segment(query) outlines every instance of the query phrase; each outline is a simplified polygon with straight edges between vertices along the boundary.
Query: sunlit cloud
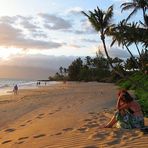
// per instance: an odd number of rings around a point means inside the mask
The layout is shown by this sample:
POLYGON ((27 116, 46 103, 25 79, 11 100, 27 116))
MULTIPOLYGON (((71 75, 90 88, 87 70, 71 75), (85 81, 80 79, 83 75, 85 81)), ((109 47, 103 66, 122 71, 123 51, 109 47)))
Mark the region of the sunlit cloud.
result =
POLYGON ((63 45, 61 44, 63 43, 58 43, 50 41, 46 41, 40 40, 29 39, 25 38, 25 36, 22 32, 22 30, 18 29, 15 28, 7 24, 1 23, 0 26, 0 33, 1 31, 0 38, 0 46, 6 47, 9 48, 7 47, 12 47, 26 49, 48 49, 57 48, 63 45))

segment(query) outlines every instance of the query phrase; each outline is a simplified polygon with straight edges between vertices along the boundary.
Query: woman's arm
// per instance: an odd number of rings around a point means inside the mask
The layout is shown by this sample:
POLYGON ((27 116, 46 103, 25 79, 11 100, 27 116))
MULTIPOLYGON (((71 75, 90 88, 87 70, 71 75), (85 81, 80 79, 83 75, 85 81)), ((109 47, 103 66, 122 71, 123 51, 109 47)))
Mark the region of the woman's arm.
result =
POLYGON ((129 104, 125 103, 121 105, 120 105, 118 109, 118 110, 127 109, 129 108, 129 104))
POLYGON ((121 99, 121 96, 119 96, 117 102, 116 107, 118 110, 123 103, 121 99))

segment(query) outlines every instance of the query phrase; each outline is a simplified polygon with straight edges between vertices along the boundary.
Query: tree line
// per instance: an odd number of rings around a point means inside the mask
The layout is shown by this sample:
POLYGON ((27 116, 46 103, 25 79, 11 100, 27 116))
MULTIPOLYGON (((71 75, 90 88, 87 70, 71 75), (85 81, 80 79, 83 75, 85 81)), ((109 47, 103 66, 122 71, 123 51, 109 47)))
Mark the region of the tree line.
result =
MULTIPOLYGON (((69 68, 60 67, 58 72, 52 77, 50 75, 49 79, 51 80, 60 81, 66 80, 71 81, 90 81, 109 82, 114 82, 122 78, 122 77, 113 70, 109 63, 107 57, 106 59, 100 50, 96 53, 96 56, 94 57, 87 56, 84 58, 80 58, 80 57, 74 60, 68 67, 69 68)), ((128 76, 135 72, 139 71, 138 67, 134 60, 135 60, 139 63, 141 60, 141 58, 146 60, 144 61, 147 62, 148 62, 148 50, 141 52, 141 56, 140 58, 138 57, 133 60, 131 57, 125 60, 121 59, 117 57, 113 58, 110 59, 112 64, 116 70, 125 75, 128 76)))

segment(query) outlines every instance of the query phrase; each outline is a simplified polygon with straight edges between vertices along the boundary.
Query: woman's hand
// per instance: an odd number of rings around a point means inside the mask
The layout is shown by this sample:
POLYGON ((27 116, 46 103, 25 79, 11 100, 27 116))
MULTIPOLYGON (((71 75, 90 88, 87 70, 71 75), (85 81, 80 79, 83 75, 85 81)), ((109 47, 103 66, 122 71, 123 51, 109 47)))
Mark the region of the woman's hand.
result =
POLYGON ((121 95, 120 95, 117 100, 116 108, 119 109, 121 105, 122 100, 120 99, 122 99, 121 95))

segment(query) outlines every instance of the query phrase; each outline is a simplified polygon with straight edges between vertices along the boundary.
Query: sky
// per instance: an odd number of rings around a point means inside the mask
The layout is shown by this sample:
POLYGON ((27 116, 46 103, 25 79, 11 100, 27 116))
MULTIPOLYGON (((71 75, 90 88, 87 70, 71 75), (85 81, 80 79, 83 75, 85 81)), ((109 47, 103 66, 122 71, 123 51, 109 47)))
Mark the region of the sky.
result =
MULTIPOLYGON (((94 57, 99 48, 103 53, 103 47, 98 34, 91 26, 89 22, 85 16, 80 11, 87 11, 95 9, 98 5, 101 9, 105 10, 113 4, 114 6, 114 13, 113 22, 117 23, 127 16, 128 12, 121 13, 120 5, 128 0, 53 0, 0 0, 0 67, 0 78, 7 78, 30 79, 47 79, 49 75, 53 75, 56 71, 57 72, 60 66, 67 67, 72 61, 78 57, 92 56, 94 57)), ((110 56, 124 58, 129 57, 129 54, 125 50, 120 47, 116 45, 110 49, 110 39, 106 40, 110 56)))

